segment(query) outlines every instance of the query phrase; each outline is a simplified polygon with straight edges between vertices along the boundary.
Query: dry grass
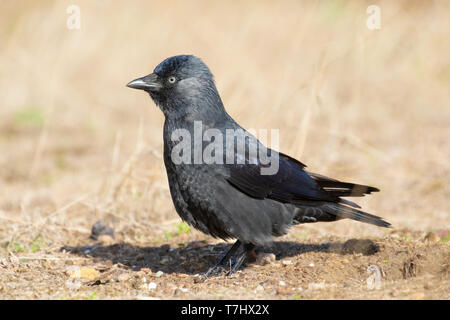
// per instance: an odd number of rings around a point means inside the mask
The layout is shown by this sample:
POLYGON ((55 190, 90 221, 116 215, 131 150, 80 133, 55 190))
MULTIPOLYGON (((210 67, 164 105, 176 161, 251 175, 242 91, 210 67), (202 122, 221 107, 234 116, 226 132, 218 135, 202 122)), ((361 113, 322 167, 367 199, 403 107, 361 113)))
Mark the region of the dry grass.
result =
MULTIPOLYGON (((182 53, 192 53, 202 58, 210 67, 229 113, 243 126, 249 128, 279 128, 282 151, 308 164, 311 170, 338 178, 378 186, 383 192, 359 201, 368 211, 384 217, 397 228, 421 231, 450 228, 450 187, 448 181, 450 173, 450 63, 449 58, 450 4, 446 2, 398 1, 379 1, 383 16, 381 30, 371 31, 365 27, 367 1, 202 1, 198 2, 174 1, 163 2, 133 1, 125 3, 111 1, 1 1, 0 8, 0 140, 3 151, 0 155, 0 255, 15 255, 14 242, 29 249, 39 238, 50 251, 61 246, 86 243, 93 222, 103 220, 113 225, 120 240, 137 245, 166 241, 167 232, 174 232, 179 221, 171 202, 162 159, 162 115, 146 95, 126 88, 127 81, 148 73, 165 57, 182 53), (81 7, 81 30, 68 30, 66 7, 73 2, 81 7)), ((291 231, 292 237, 312 232, 325 236, 380 237, 387 235, 385 230, 350 221, 297 227, 291 231)), ((191 240, 206 238, 194 231, 187 237, 191 240)))

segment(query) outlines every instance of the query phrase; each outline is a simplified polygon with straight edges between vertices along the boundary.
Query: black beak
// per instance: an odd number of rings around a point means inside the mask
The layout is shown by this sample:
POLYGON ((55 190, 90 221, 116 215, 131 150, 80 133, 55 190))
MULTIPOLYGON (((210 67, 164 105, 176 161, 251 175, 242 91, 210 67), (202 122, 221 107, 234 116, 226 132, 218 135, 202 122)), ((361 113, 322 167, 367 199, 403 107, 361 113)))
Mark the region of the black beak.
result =
POLYGON ((148 91, 159 91, 162 87, 161 83, 158 82, 158 77, 156 74, 152 73, 148 75, 147 76, 136 79, 128 83, 127 86, 131 88, 143 90, 148 91))

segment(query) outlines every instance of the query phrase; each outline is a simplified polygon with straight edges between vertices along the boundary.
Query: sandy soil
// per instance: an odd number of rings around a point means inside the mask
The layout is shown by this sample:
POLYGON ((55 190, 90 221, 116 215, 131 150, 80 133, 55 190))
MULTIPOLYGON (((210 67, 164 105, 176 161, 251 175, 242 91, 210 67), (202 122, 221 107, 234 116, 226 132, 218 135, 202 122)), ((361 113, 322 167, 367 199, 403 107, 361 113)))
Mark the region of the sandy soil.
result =
POLYGON ((359 239, 347 239, 343 237, 324 237, 308 234, 301 240, 287 236, 266 248, 259 248, 257 260, 231 276, 216 276, 205 280, 200 276, 219 259, 220 254, 230 245, 197 235, 183 233, 175 236, 175 241, 165 241, 138 245, 134 243, 118 242, 108 236, 101 236, 102 242, 85 239, 66 239, 67 243, 82 242, 84 245, 43 248, 37 252, 16 252, 0 259, 0 298, 51 299, 146 299, 152 298, 163 299, 450 299, 450 246, 435 233, 426 235, 422 233, 404 230, 387 232, 383 238, 359 239))

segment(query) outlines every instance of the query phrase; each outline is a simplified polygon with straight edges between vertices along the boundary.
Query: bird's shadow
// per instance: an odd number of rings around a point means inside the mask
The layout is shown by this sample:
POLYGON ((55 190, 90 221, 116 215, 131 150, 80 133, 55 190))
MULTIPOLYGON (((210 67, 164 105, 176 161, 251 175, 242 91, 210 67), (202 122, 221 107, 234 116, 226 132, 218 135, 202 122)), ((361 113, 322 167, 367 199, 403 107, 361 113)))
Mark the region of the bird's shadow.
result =
MULTIPOLYGON (((88 256, 101 261, 109 261, 114 264, 119 263, 137 271, 143 268, 148 268, 153 272, 162 271, 169 274, 173 273, 188 274, 198 274, 206 271, 219 260, 223 253, 229 249, 232 245, 227 243, 199 245, 198 241, 193 245, 187 245, 186 247, 172 248, 166 245, 151 247, 142 247, 124 243, 109 245, 105 246, 100 243, 87 246, 65 246, 60 249, 77 255, 88 256)), ((365 255, 372 255, 379 251, 379 246, 371 240, 363 239, 352 239, 345 242, 328 242, 317 244, 304 244, 295 242, 287 241, 274 242, 271 246, 261 247, 256 251, 271 253, 275 254, 277 260, 310 252, 319 252, 345 254, 350 254, 359 253, 365 255)))

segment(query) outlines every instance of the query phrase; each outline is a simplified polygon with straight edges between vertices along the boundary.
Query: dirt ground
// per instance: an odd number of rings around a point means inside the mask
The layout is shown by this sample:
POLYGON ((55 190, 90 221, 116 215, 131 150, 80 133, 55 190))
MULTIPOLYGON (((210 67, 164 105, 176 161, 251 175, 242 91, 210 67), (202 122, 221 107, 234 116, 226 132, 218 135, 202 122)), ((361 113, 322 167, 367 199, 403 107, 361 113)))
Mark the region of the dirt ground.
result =
POLYGON ((403 230, 388 232, 383 238, 361 239, 349 239, 342 237, 326 237, 308 234, 300 238, 286 237, 267 248, 260 248, 257 261, 230 276, 220 275, 205 280, 201 275, 217 261, 228 245, 196 234, 178 234, 173 241, 161 241, 142 245, 114 240, 108 236, 103 236, 104 243, 81 238, 66 239, 67 243, 83 242, 83 245, 62 247, 54 246, 43 248, 36 252, 17 252, 0 259, 0 297, 8 299, 225 299, 444 299, 450 298, 450 249, 448 243, 440 241, 436 233, 427 237, 422 233, 403 230))
POLYGON ((129 1, 126 6, 117 1, 5 1, 0 2, 0 299, 450 299, 450 91, 449 34, 450 2, 378 1, 382 17, 380 30, 367 29, 367 3, 360 1, 200 1, 129 1), (210 66, 228 113, 246 128, 279 129, 281 151, 306 163, 309 170, 339 179, 376 186, 381 192, 356 200, 367 212, 379 215, 394 225, 390 230, 348 220, 297 226, 270 247, 259 249, 259 260, 229 277, 221 276, 202 281, 200 275, 216 262, 229 244, 206 236, 180 222, 171 201, 161 153, 163 115, 144 93, 124 87, 131 80, 149 73, 164 58, 179 53, 194 53, 210 66), (81 29, 67 29, 67 6, 76 2, 81 11, 81 29), (98 221, 114 230, 114 236, 102 235, 96 240, 90 238, 92 226, 98 221))

